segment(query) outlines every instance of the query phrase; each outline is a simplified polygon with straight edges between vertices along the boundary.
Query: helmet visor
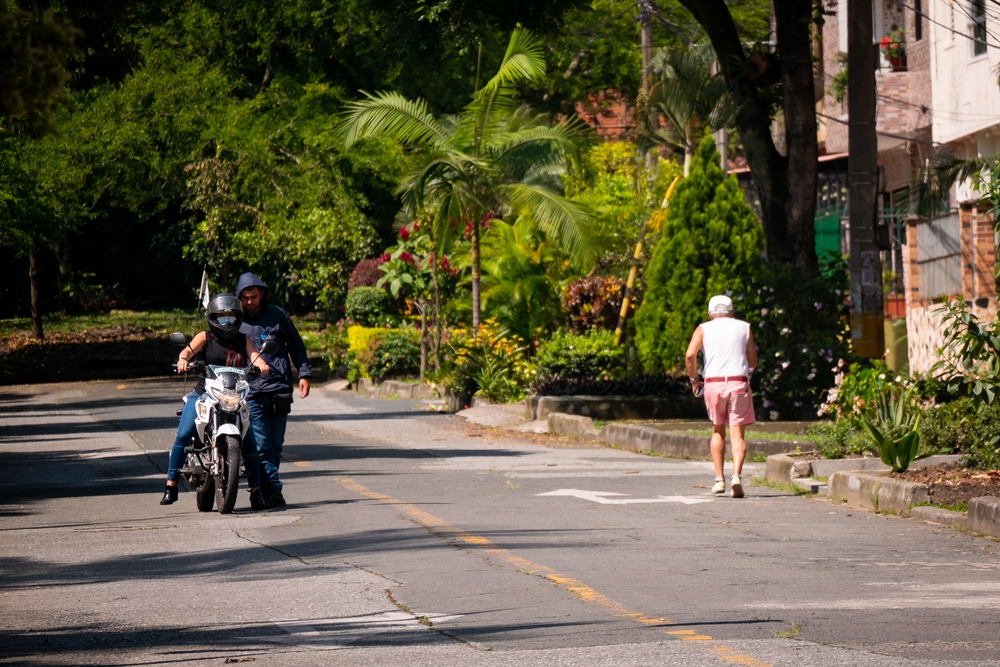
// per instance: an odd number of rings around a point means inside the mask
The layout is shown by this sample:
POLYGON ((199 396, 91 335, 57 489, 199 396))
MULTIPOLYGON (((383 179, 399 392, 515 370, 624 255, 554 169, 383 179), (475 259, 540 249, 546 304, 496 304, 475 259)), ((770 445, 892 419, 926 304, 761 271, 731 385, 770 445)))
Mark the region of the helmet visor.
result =
POLYGON ((216 322, 221 326, 231 326, 235 324, 237 319, 235 315, 229 314, 221 314, 216 317, 216 322))

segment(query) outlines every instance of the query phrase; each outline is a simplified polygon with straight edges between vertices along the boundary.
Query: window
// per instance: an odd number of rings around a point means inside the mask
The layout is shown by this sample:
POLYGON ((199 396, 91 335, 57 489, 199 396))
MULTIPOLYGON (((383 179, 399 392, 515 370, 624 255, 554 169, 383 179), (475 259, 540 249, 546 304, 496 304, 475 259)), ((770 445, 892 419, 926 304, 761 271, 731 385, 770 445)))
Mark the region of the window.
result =
POLYGON ((962 264, 960 219, 958 212, 918 223, 917 228, 917 257, 921 299, 927 299, 962 293, 962 264))
POLYGON ((987 46, 986 39, 987 35, 986 24, 985 0, 971 0, 971 17, 974 55, 978 56, 986 53, 987 46))
POLYGON ((922 0, 914 0, 914 41, 920 41, 923 37, 923 25, 922 27, 923 17, 922 0))

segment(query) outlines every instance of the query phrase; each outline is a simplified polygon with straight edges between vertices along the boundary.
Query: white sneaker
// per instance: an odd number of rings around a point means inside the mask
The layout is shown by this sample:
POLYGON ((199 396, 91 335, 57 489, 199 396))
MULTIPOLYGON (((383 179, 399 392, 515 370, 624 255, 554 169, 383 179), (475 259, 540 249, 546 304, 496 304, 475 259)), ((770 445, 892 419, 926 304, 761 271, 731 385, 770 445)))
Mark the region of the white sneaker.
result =
POLYGON ((725 480, 717 480, 714 485, 712 489, 712 494, 725 494, 725 480))
POLYGON ((739 475, 733 475, 731 482, 731 497, 736 498, 740 498, 744 497, 744 495, 740 477, 739 475))

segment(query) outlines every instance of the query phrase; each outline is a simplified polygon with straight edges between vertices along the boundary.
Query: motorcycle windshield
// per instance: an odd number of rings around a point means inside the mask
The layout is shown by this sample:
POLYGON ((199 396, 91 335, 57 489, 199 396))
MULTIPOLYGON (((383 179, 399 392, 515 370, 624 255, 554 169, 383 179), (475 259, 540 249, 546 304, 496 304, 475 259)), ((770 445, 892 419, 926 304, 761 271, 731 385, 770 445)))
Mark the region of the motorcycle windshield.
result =
POLYGON ((220 380, 225 388, 230 389, 235 389, 236 385, 246 374, 245 370, 232 367, 212 366, 211 369, 214 376, 220 380))

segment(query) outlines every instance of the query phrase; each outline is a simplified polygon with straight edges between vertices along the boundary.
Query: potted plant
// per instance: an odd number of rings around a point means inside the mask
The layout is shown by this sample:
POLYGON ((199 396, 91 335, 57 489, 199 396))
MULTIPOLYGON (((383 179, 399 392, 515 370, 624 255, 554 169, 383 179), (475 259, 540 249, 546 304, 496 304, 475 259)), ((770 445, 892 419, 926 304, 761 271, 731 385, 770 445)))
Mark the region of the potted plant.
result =
POLYGON ((880 45, 883 53, 892 66, 893 71, 906 71, 906 57, 905 34, 903 30, 894 30, 880 40, 880 45))

